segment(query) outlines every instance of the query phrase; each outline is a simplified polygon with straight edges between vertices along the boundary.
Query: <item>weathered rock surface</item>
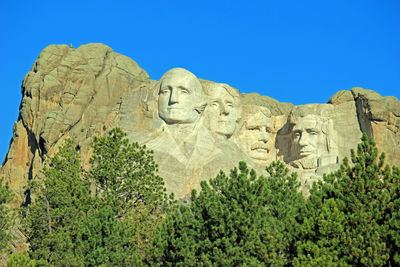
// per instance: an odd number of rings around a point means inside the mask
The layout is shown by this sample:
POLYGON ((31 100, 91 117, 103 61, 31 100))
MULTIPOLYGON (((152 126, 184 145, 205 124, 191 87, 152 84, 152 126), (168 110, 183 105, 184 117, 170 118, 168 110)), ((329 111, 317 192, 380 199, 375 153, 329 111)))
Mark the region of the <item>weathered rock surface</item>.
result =
POLYGON ((73 137, 79 145, 84 165, 88 165, 91 137, 102 135, 114 127, 119 127, 126 131, 130 139, 145 144, 154 151, 160 174, 165 180, 167 189, 178 197, 186 197, 193 188, 198 188, 200 182, 216 175, 220 169, 228 171, 242 159, 261 172, 266 164, 278 159, 287 163, 291 170, 298 172, 306 193, 308 187, 324 173, 337 169, 343 157, 349 155, 349 151, 359 143, 363 131, 374 138, 380 150, 387 153, 388 163, 400 165, 400 101, 394 97, 383 97, 373 91, 357 88, 338 92, 325 104, 311 104, 299 106, 288 103, 281 103, 269 97, 256 94, 240 94, 238 90, 228 85, 200 79, 188 71, 179 68, 168 71, 160 81, 154 81, 132 59, 114 52, 104 44, 88 44, 75 49, 62 45, 52 45, 44 49, 23 81, 19 120, 15 123, 9 151, 0 170, 0 176, 4 176, 18 195, 17 206, 25 199, 24 187, 29 179, 34 179, 46 158, 54 153, 67 137, 73 137))
POLYGON ((23 81, 22 86, 22 98, 19 118, 13 129, 14 135, 11 142, 10 149, 0 170, 0 175, 5 176, 19 196, 19 201, 24 200, 24 187, 29 179, 34 178, 46 157, 54 153, 58 146, 68 137, 74 137, 82 149, 83 159, 87 159, 90 137, 103 134, 107 129, 114 127, 119 115, 123 97, 132 91, 139 90, 140 86, 151 83, 147 73, 138 66, 132 59, 114 52, 107 46, 100 44, 88 44, 75 49, 70 48, 66 45, 51 45, 44 49, 23 81))

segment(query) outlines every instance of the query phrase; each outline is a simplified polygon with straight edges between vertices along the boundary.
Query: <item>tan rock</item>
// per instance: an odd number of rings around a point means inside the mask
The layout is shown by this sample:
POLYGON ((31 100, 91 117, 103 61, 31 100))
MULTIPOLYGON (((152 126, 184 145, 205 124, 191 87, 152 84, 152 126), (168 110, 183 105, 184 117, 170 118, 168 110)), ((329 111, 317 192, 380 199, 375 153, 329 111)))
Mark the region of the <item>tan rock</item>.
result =
POLYGON ((112 51, 112 49, 102 44, 90 44, 73 49, 65 45, 52 45, 44 49, 23 81, 22 90, 23 95, 20 110, 20 118, 14 127, 14 135, 10 146, 10 150, 0 171, 0 175, 5 175, 11 182, 11 186, 19 195, 19 202, 23 199, 23 189, 28 179, 34 178, 44 158, 52 154, 65 138, 73 136, 85 152, 92 136, 104 133, 103 127, 107 129, 115 126, 115 121, 118 116, 121 99, 125 93, 136 90, 143 84, 151 83, 149 77, 133 60, 112 51))
POLYGON ((244 105, 252 105, 263 106, 269 109, 270 110, 272 115, 288 115, 293 108, 295 106, 291 103, 282 103, 270 97, 266 96, 262 96, 257 93, 249 93, 251 94, 242 93, 241 96, 241 104, 244 105))
POLYGON ((114 52, 104 44, 88 44, 75 49, 62 45, 52 45, 44 49, 23 81, 20 116, 14 127, 14 135, 5 161, 0 170, 0 174, 6 177, 19 196, 16 206, 24 200, 24 187, 29 179, 33 179, 42 167, 43 160, 54 153, 67 137, 75 138, 82 154, 84 167, 88 166, 91 138, 96 135, 102 135, 113 127, 120 127, 127 132, 129 139, 145 144, 154 151, 160 174, 165 180, 168 191, 173 192, 179 197, 186 197, 193 188, 198 188, 201 180, 206 180, 216 175, 221 170, 228 171, 242 159, 261 172, 267 164, 279 158, 300 174, 305 190, 324 173, 336 169, 342 158, 349 155, 349 150, 358 144, 363 131, 374 137, 381 151, 386 151, 391 164, 400 164, 400 103, 395 97, 382 97, 376 92, 355 87, 350 91, 343 90, 331 97, 327 104, 313 104, 298 106, 288 103, 281 103, 267 96, 262 96, 256 93, 244 94, 227 84, 199 79, 191 72, 178 68, 168 71, 160 81, 152 81, 146 72, 132 59, 114 52), (308 137, 309 145, 303 144, 308 137))
POLYGON ((351 92, 347 90, 343 90, 341 91, 340 91, 335 94, 328 100, 328 104, 338 105, 346 102, 350 102, 354 101, 354 100, 353 96, 351 92))
POLYGON ((394 164, 399 165, 400 159, 400 152, 399 148, 400 144, 400 102, 397 98, 390 96, 383 97, 375 91, 358 88, 352 88, 351 91, 354 97, 360 124, 361 131, 365 132, 375 140, 380 151, 384 151, 386 154, 386 162, 390 165, 394 164))

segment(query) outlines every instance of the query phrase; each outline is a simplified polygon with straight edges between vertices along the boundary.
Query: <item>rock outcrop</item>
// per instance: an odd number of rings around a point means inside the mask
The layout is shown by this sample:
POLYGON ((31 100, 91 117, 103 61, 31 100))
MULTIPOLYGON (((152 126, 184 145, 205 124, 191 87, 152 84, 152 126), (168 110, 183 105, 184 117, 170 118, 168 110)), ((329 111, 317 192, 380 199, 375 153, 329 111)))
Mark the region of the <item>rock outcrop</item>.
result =
POLYGON ((221 169, 227 171, 243 159, 261 173, 266 164, 278 159, 287 163, 291 170, 298 172, 306 194, 310 185, 324 173, 337 169, 343 157, 349 155, 349 151, 357 145, 363 132, 374 138, 380 150, 387 153, 388 163, 400 165, 400 101, 394 97, 383 97, 373 91, 357 88, 338 92, 325 104, 311 104, 298 106, 288 103, 281 103, 269 97, 256 94, 240 94, 238 90, 228 85, 200 79, 187 70, 178 68, 168 71, 160 81, 155 81, 131 59, 115 52, 104 44, 88 44, 75 49, 62 45, 52 45, 44 49, 22 82, 22 98, 19 117, 13 128, 13 136, 8 153, 0 169, 0 176, 4 176, 18 196, 17 206, 25 200, 25 186, 29 179, 34 179, 47 157, 54 154, 65 139, 71 137, 75 139, 82 155, 84 167, 88 166, 91 139, 95 136, 101 136, 114 127, 122 128, 131 140, 145 144, 154 151, 160 174, 165 180, 167 189, 179 198, 187 196, 200 182, 216 175, 221 169))

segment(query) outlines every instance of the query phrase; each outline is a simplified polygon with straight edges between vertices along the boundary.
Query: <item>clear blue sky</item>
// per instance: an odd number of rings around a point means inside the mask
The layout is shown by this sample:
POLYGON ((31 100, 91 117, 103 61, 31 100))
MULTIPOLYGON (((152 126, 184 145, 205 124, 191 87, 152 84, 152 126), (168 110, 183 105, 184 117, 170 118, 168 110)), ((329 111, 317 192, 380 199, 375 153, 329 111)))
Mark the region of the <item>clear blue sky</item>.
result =
POLYGON ((0 69, 2 92, 0 100, 0 162, 5 157, 12 134, 12 127, 17 118, 21 96, 20 87, 22 80, 41 51, 50 44, 71 44, 75 47, 92 42, 99 42, 110 46, 114 51, 130 57, 149 73, 151 79, 159 79, 165 71, 173 67, 183 67, 191 71, 200 78, 227 83, 237 88, 242 92, 255 92, 272 97, 282 102, 291 102, 297 105, 308 103, 324 103, 337 91, 358 86, 374 90, 385 96, 390 94, 400 99, 400 0, 325 0, 301 1, 297 0, 227 1, 220 0, 182 1, 137 1, 82 1, 20 1, 0 0, 0 46, 1 60, 0 69))

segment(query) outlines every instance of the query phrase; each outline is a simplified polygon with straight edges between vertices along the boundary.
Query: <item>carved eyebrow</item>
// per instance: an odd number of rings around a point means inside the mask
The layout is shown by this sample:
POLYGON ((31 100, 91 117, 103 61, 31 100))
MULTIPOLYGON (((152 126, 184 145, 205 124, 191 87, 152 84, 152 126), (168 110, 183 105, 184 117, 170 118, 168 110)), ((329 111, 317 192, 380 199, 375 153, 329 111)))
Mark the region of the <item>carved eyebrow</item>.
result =
POLYGON ((165 89, 170 90, 171 90, 171 86, 167 85, 163 86, 160 88, 160 92, 162 90, 167 90, 165 89))
POLYGON ((320 132, 318 129, 314 128, 307 128, 306 131, 309 132, 320 132))

